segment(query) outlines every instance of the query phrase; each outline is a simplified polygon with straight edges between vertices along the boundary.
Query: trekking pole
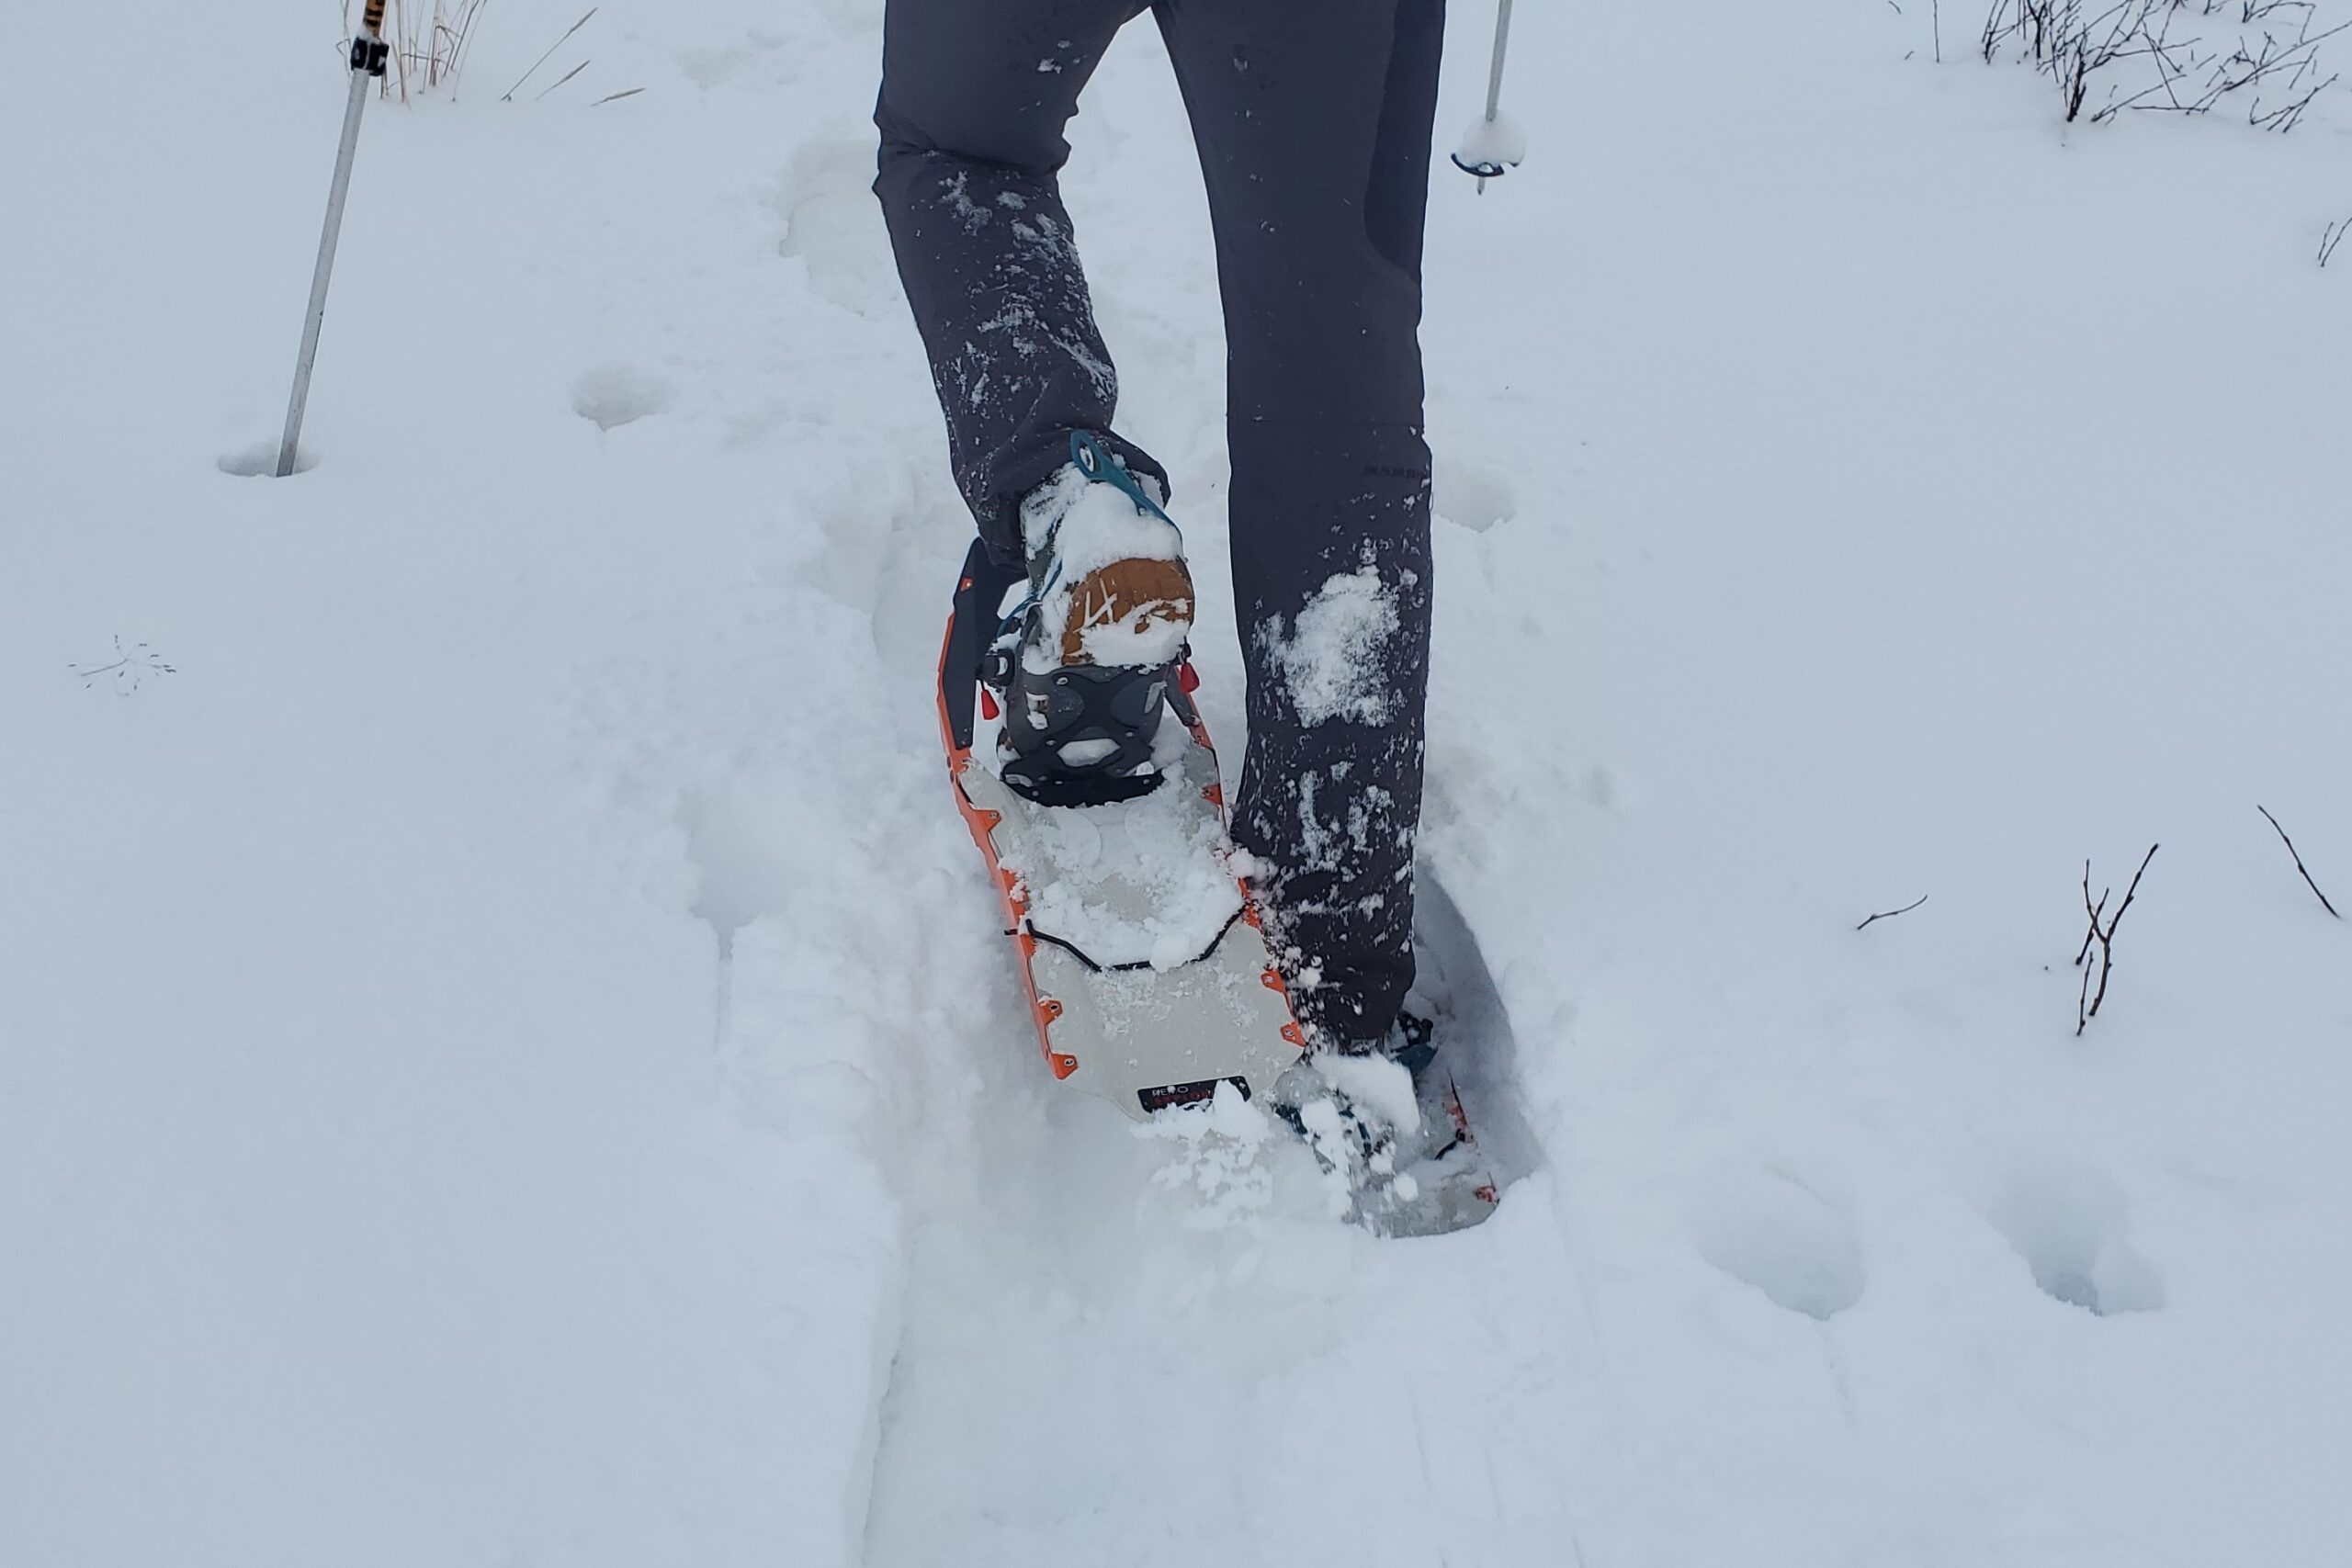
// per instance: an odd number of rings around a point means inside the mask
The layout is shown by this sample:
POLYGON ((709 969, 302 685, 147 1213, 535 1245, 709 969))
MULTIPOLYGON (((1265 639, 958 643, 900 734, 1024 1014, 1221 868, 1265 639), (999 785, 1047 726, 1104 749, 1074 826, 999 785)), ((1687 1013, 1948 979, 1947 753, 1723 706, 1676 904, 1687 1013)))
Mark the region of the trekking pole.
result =
POLYGON ((1471 126, 1453 160, 1456 166, 1477 178, 1477 192, 1482 195, 1488 179, 1500 177, 1524 159, 1524 139, 1515 124, 1499 113, 1500 94, 1505 66, 1513 0, 1498 0, 1489 81, 1484 116, 1471 126))
POLYGON ((387 0, 367 0, 362 28, 351 43, 348 62, 350 87, 338 154, 311 292, 292 391, 276 470, 277 477, 288 477, 293 472, 365 104, 370 89, 386 74, 390 49, 380 33, 387 0))

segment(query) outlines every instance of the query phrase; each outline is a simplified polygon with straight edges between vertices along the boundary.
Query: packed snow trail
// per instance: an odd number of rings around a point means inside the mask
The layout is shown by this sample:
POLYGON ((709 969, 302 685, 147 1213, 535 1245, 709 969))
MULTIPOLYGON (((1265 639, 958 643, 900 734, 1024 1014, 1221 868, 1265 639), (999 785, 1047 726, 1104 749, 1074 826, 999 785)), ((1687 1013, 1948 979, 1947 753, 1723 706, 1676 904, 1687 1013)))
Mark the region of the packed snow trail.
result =
MULTIPOLYGON (((2269 805, 2340 905, 2352 873, 2343 706, 2347 280, 2308 258, 2342 191, 2343 105, 2286 139, 2156 118, 2061 135, 2031 75, 1929 62, 1926 17, 1869 4, 1521 10, 1511 81, 1532 161, 1484 195, 1441 169, 1429 260, 1438 601, 1427 855, 1472 924, 1509 1008, 1533 1168, 1475 1232, 1385 1243, 1318 1213, 1312 1180, 1134 1134, 1114 1111, 1053 1092, 938 760, 929 682, 965 523, 870 195, 874 0, 606 6, 577 41, 582 75, 540 103, 493 100, 577 13, 501 0, 459 97, 369 116, 309 425, 313 468, 288 482, 235 478, 277 428, 341 96, 333 31, 228 18, 181 39, 173 93, 119 93, 119 25, 85 6, 28 12, 1 126, 0 278, 0 1555, 40 1568, 1154 1562, 2329 1565, 2352 1536, 2347 1447, 2352 953, 2253 807, 2269 805), (2081 861, 2116 883, 2159 838, 2102 1019, 2074 1039, 2081 861), (101 675, 118 638, 173 668, 101 675)), ((1069 187, 1133 425, 1171 468, 1200 581, 1207 718, 1236 762, 1241 728, 1224 567, 1215 278, 1179 102, 1148 28, 1130 29, 1091 89, 1069 187)), ((1442 128, 1476 111, 1487 17, 1461 10, 1442 128)))

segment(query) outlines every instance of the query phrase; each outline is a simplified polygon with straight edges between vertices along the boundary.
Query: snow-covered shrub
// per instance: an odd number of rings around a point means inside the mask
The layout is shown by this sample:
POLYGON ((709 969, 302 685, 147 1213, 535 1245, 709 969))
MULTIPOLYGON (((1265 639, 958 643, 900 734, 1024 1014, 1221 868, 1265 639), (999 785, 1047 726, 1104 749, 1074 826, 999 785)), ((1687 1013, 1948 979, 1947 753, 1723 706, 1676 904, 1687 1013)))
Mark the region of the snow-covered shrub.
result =
POLYGON ((2319 68, 2319 45, 2352 23, 2321 27, 2313 0, 1996 0, 1981 33, 1981 51, 1987 62, 2008 57, 2030 62, 2059 88, 2066 119, 2110 120, 2127 109, 2202 115, 2225 103, 2245 106, 2251 125, 2283 131, 2293 129, 2314 99, 2339 79, 2319 68))

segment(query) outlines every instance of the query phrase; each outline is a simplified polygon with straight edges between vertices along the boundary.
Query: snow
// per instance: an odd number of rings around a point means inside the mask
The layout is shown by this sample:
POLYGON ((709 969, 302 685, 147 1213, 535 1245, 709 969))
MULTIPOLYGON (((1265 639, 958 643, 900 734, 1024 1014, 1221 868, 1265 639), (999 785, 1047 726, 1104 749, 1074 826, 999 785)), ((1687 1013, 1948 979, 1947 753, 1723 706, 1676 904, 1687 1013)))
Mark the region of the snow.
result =
POLYGON ((1023 880, 1032 927, 1080 949, 1094 964, 1108 968, 1145 963, 1163 971, 1201 958, 1238 913, 1244 898, 1236 874, 1226 862, 1220 815, 1202 798, 1203 777, 1215 778, 1214 762, 1195 746, 1156 788, 1134 800, 1105 805, 1021 810, 1019 829, 998 834, 1000 863, 1023 880))
MULTIPOLYGON (((1066 467, 1023 507, 1023 536, 1033 557, 1050 549, 1057 565, 1040 603, 1043 625, 1057 629, 1073 620, 1072 597, 1094 572, 1125 560, 1181 560, 1184 554, 1180 532, 1165 518, 1147 513, 1112 481, 1091 479, 1074 463, 1066 467)), ((1088 658, 1097 665, 1146 667, 1174 662, 1182 650, 1192 624, 1193 604, 1182 602, 1180 614, 1170 614, 1165 601, 1153 600, 1135 606, 1114 620, 1103 617, 1102 605, 1079 614, 1081 645, 1088 658)), ((1060 657, 1060 638, 1053 636, 1023 650, 1029 668, 1043 672, 1057 666, 1060 657)))
POLYGON ((1327 1054, 1316 1059, 1316 1072, 1354 1105, 1371 1112, 1377 1120, 1402 1135, 1418 1132, 1421 1118, 1411 1078, 1404 1067, 1384 1058, 1350 1056, 1327 1054))
MULTIPOLYGON (((966 523, 870 196, 874 0, 606 6, 545 73, 593 62, 543 102, 495 102, 577 10, 506 0, 484 12, 459 102, 369 109, 300 476, 243 479, 277 429, 342 103, 334 15, 223 15, 174 34, 168 92, 123 77, 119 22, 92 6, 26 8, 0 126, 0 1559, 50 1565, 1018 1563, 2296 1565, 2345 1560, 2352 1281, 2352 952, 2254 807, 2270 807, 2340 907, 2346 897, 2347 276, 2312 258, 2346 209, 2352 100, 2327 96, 2284 139, 2217 115, 2061 128, 2046 81, 1932 49, 1928 7, 1704 1, 1521 11, 1507 96, 1544 155, 1488 189, 1439 167, 1428 266, 1438 621, 1426 852, 1481 938, 1517 1034, 1513 1092, 1539 1161, 1476 1230, 1397 1242, 1337 1222, 1297 1142, 1198 1122, 1150 1137, 1043 1071, 987 885, 943 779, 929 683, 966 523), (2102 1017, 2075 1037, 2082 863, 2118 886, 2156 840, 2102 1017), (116 640, 174 667, 120 690, 116 640)), ((1133 432, 1170 468, 1198 586, 1206 718, 1237 764, 1242 712, 1224 548, 1220 329, 1196 167, 1158 39, 1131 28, 1091 88, 1069 185, 1133 432)), ((1442 125, 1476 112, 1490 17, 1458 6, 1442 125)))
POLYGON ((1273 1116, 1249 1102, 1232 1085, 1221 1083, 1205 1110, 1162 1113, 1135 1126, 1136 1136, 1171 1147, 1174 1155, 1151 1176, 1156 1189, 1180 1195, 1179 1222, 1194 1230, 1214 1230, 1249 1222, 1264 1212, 1275 1198, 1274 1168, 1285 1156, 1286 1134, 1273 1116))
POLYGON ((1381 679, 1382 647, 1400 626, 1396 601, 1374 565, 1367 563, 1354 572, 1332 575, 1300 611, 1295 626, 1286 629, 1280 616, 1271 617, 1261 633, 1269 646, 1271 666, 1286 686, 1301 723, 1310 727, 1341 717, 1370 726, 1387 722, 1387 683, 1381 679))

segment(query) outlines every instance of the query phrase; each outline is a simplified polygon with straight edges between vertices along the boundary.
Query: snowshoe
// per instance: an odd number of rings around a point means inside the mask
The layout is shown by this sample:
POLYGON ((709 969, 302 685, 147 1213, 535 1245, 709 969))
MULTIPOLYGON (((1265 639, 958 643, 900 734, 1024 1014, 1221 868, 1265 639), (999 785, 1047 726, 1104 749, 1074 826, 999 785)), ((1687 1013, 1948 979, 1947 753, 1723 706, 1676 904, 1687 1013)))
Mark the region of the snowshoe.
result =
POLYGON ((1276 1107, 1346 1193, 1350 1218, 1379 1235, 1440 1235, 1480 1224, 1494 1212, 1506 1181, 1532 1165, 1532 1140, 1521 1126, 1509 1086, 1513 1048, 1509 1021, 1468 927, 1442 886, 1424 870, 1418 880, 1415 943, 1419 979, 1396 1024, 1374 1050, 1361 1054, 1318 1053, 1304 1060, 1277 1089, 1276 1107))
MULTIPOLYGON (((1137 1120, 1168 1107, 1209 1102, 1221 1084, 1262 1100, 1306 1048, 1283 977, 1269 955, 1249 885, 1229 865, 1217 759, 1189 694, 1193 682, 1173 617, 1131 603, 1123 615, 1078 609, 1117 633, 1091 639, 1092 657, 1114 653, 1145 658, 1145 663, 1061 664, 1069 617, 1054 597, 1051 564, 1036 576, 994 564, 977 545, 967 562, 943 646, 939 677, 942 739, 959 807, 996 884, 1047 1066, 1056 1077, 1109 1100, 1137 1120)), ((1119 479, 1085 478, 1129 506, 1125 475, 1100 457, 1119 479)))

